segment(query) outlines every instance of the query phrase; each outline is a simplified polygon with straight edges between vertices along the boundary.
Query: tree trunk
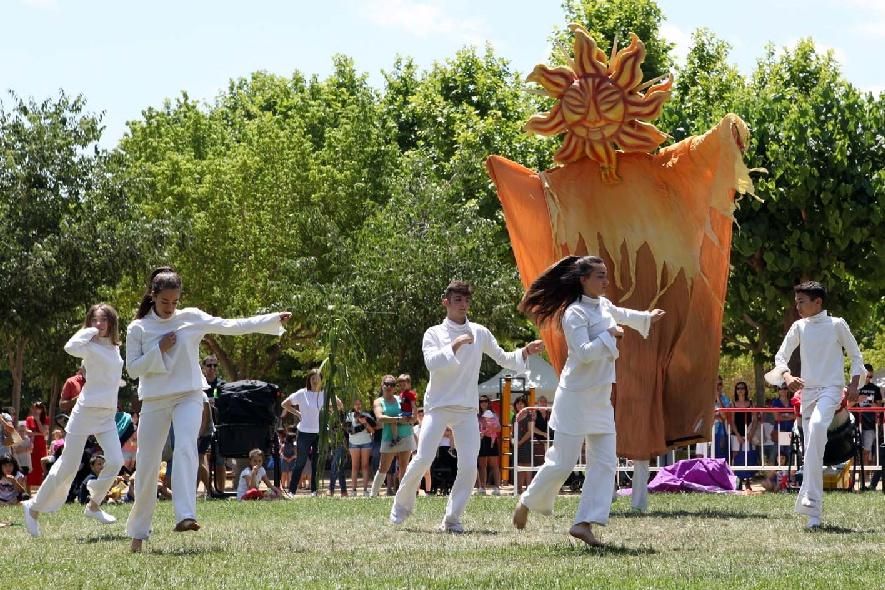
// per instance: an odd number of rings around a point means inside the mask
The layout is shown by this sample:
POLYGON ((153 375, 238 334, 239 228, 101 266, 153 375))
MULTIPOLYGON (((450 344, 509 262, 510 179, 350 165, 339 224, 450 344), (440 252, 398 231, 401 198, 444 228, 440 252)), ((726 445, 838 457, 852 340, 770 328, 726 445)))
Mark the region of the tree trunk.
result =
POLYGON ((57 407, 60 396, 60 387, 58 387, 58 383, 59 379, 57 375, 52 375, 50 383, 50 392, 48 414, 52 428, 58 425, 56 421, 56 415, 57 407))
POLYGON ((21 399, 23 376, 23 368, 24 352, 27 342, 26 338, 20 338, 12 340, 7 351, 7 356, 12 378, 12 384, 11 399, 14 410, 17 417, 21 417, 21 399))
POLYGON ((754 405, 758 407, 764 406, 766 397, 765 392, 768 386, 764 378, 765 370, 765 365, 754 357, 754 370, 755 392, 754 405))

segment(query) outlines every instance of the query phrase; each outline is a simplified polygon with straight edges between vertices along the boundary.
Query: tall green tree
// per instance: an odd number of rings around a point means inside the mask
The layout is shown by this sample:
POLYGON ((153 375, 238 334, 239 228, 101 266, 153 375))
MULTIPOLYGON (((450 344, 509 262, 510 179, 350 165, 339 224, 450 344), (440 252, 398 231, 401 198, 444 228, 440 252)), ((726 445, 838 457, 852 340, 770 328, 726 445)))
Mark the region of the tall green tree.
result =
MULTIPOLYGON (((129 203, 125 186, 111 174, 113 158, 97 146, 101 135, 101 117, 87 111, 83 96, 71 97, 62 92, 56 97, 39 102, 10 94, 9 106, 0 108, 0 229, 6 245, 0 252, 0 337, 12 378, 11 402, 18 411, 25 369, 25 358, 29 347, 58 346, 60 323, 74 327, 89 304, 96 302, 102 287, 116 282, 133 259, 137 259, 145 243, 136 228, 134 213, 129 203)), ((64 369, 54 362, 36 371, 57 381, 64 369)))
POLYGON ((863 94, 845 80, 831 52, 820 54, 809 38, 778 54, 771 46, 758 64, 741 109, 751 129, 751 143, 747 158, 754 165, 766 168, 770 173, 756 180, 756 192, 763 200, 744 199, 737 211, 725 329, 725 351, 751 353, 756 363, 757 385, 762 388, 763 363, 769 363, 786 330, 796 318, 792 302, 792 286, 803 280, 819 280, 831 288, 830 310, 857 325, 866 320, 885 283, 881 270, 885 261, 883 249, 885 192, 881 180, 883 174, 881 105, 872 96, 863 94))
MULTIPOLYGON (((349 270, 351 257, 346 238, 388 199, 390 179, 395 172, 398 152, 394 143, 395 130, 389 119, 381 116, 378 96, 348 58, 338 57, 333 74, 327 80, 307 79, 297 73, 289 79, 262 73, 236 81, 211 105, 199 105, 185 96, 158 109, 148 109, 120 145, 131 177, 146 179, 137 201, 147 219, 167 220, 177 228, 177 238, 168 242, 156 262, 170 262, 181 272, 185 285, 183 302, 222 316, 248 315, 268 309, 292 309, 296 318, 280 345, 255 337, 206 339, 210 349, 218 355, 228 378, 279 377, 275 369, 279 354, 311 357, 305 350, 320 350, 319 319, 332 286, 349 270)), ((137 297, 137 282, 129 290, 131 299, 137 297)))

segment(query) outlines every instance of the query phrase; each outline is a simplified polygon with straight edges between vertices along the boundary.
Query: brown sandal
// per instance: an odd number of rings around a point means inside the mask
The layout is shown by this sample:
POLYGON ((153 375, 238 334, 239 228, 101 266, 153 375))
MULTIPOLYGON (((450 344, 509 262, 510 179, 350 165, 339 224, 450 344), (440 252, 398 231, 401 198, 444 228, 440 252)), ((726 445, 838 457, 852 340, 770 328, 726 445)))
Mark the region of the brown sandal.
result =
POLYGON ((177 532, 196 531, 200 529, 200 526, 195 519, 187 518, 181 521, 175 526, 174 531, 177 532))

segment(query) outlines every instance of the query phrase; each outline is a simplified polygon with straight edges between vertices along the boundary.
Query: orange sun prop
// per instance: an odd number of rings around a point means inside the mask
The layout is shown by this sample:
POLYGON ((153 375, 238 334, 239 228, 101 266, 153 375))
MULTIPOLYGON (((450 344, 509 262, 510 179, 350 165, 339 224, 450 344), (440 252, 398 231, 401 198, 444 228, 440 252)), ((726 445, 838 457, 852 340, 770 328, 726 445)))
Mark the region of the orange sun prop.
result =
MULTIPOLYGON (((606 296, 617 305, 634 309, 662 308, 668 312, 645 340, 629 329, 619 344, 615 413, 618 455, 633 459, 649 459, 672 447, 710 438, 732 235, 736 195, 754 191, 742 154, 749 143, 749 129, 737 115, 727 114, 709 132, 657 149, 666 136, 647 122, 658 116, 670 93, 671 79, 642 84, 641 64, 646 54, 643 44, 632 34, 629 47, 614 52, 609 63, 585 30, 573 25, 575 57, 571 67, 536 67, 529 79, 558 101, 550 112, 531 118, 526 130, 543 135, 565 134, 564 142, 555 157, 559 165, 543 172, 532 171, 499 156, 490 156, 485 164, 497 188, 522 283, 527 287, 551 264, 566 255, 596 254, 605 260, 611 280, 606 296)), ((567 355, 565 339, 555 325, 541 330, 552 364, 561 371, 567 355)))
POLYGON ((605 54, 581 26, 572 23, 570 30, 575 34, 573 67, 552 68, 538 64, 526 80, 541 85, 544 94, 558 101, 549 112, 533 116, 525 126, 526 131, 548 136, 565 133, 563 144, 553 158, 557 163, 566 164, 587 157, 599 163, 603 179, 607 184, 619 181, 615 148, 625 152, 652 152, 668 137, 648 122, 658 117, 671 94, 672 79, 668 76, 661 82, 642 84, 642 66, 646 53, 644 44, 632 32, 630 45, 618 52, 614 46, 611 60, 607 64, 605 54))

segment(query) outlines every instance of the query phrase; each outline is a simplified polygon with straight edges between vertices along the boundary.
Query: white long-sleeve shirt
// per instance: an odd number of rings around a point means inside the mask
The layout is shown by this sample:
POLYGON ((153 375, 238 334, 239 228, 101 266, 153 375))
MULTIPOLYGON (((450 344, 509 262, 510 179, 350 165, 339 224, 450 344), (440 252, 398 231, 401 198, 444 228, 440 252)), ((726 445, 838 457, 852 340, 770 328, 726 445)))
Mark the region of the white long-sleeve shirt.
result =
POLYGON ((87 377, 81 392, 77 399, 77 404, 84 407, 96 407, 116 410, 123 365, 119 345, 112 344, 109 338, 94 338, 100 332, 94 327, 87 327, 77 331, 64 346, 64 350, 70 355, 83 359, 87 377))
POLYGON ((255 333, 280 335, 284 333, 278 312, 239 319, 225 319, 212 316, 197 308, 187 308, 175 311, 168 319, 161 318, 152 310, 143 318, 134 321, 128 326, 126 348, 126 367, 130 376, 139 379, 139 399, 153 399, 191 391, 201 391, 209 386, 200 368, 199 355, 199 344, 205 334, 241 335, 255 333), (175 345, 165 353, 160 350, 159 343, 163 336, 170 332, 175 332, 177 339, 175 345))
POLYGON ((425 363, 430 373, 430 378, 424 400, 425 411, 440 407, 448 407, 458 410, 477 412, 479 395, 478 388, 478 379, 482 355, 486 354, 502 367, 520 371, 526 367, 522 348, 512 352, 505 352, 498 344, 491 332, 482 325, 467 321, 463 325, 454 323, 447 318, 440 324, 428 328, 424 334, 422 346, 425 363), (472 334, 474 339, 473 344, 464 344, 459 347, 457 353, 453 352, 452 343, 461 334, 472 334))
POLYGON ((792 324, 775 356, 775 370, 778 375, 789 370, 788 363, 797 346, 800 346, 801 377, 807 388, 839 386, 845 386, 844 353, 848 356, 851 362, 851 376, 861 375, 865 372, 862 356, 856 341, 847 324, 842 318, 832 317, 825 310, 813 316, 800 319, 792 324))
POLYGON ((615 431, 613 407, 610 400, 612 383, 616 383, 615 362, 619 355, 616 339, 607 331, 616 325, 624 325, 636 330, 645 338, 650 330, 651 313, 617 307, 608 299, 583 296, 568 307, 563 315, 561 322, 568 349, 568 356, 560 377, 549 424, 552 429, 574 435, 581 435, 593 433, 611 433, 615 431))

